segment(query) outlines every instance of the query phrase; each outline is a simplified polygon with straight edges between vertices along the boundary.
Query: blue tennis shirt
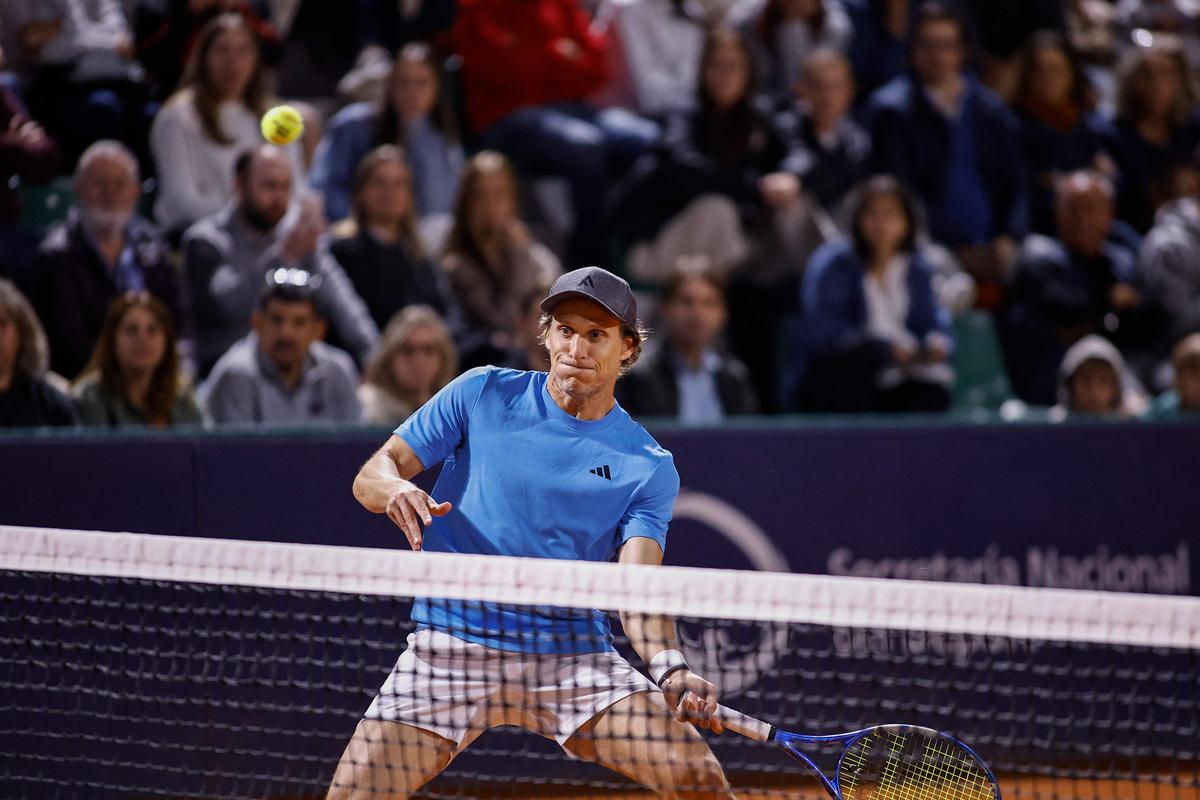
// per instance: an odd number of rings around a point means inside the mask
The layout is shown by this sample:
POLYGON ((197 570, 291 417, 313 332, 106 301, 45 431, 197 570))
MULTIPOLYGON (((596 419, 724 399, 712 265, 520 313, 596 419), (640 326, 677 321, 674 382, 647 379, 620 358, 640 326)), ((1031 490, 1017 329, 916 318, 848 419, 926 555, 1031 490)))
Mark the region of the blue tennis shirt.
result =
MULTIPOLYGON (((427 468, 445 462, 431 495, 438 502, 451 501, 454 510, 435 520, 423 536, 425 551, 596 561, 610 561, 621 544, 634 537, 648 537, 663 547, 680 481, 671 455, 618 405, 600 420, 582 421, 563 411, 547 392, 547 374, 485 367, 470 370, 450 383, 395 430, 427 468)), ((608 619, 601 611, 538 607, 517 607, 424 598, 415 601, 411 618, 420 626, 442 630, 469 641, 508 651, 574 653, 601 651, 612 648, 608 619)))

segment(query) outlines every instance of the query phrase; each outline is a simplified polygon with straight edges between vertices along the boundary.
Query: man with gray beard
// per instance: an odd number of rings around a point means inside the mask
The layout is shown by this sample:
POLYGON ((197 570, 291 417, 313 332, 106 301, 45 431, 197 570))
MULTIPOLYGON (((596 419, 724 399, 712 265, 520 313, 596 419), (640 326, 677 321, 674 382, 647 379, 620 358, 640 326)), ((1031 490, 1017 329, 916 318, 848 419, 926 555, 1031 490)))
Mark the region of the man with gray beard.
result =
POLYGON ((148 290, 168 307, 178 328, 183 328, 179 281, 165 240, 157 228, 135 213, 142 189, 137 161, 130 151, 119 142, 102 140, 85 149, 76 167, 74 188, 76 200, 64 221, 50 230, 40 247, 33 266, 33 301, 49 338, 52 370, 70 379, 76 377, 90 358, 106 312, 113 299, 126 292, 148 290))

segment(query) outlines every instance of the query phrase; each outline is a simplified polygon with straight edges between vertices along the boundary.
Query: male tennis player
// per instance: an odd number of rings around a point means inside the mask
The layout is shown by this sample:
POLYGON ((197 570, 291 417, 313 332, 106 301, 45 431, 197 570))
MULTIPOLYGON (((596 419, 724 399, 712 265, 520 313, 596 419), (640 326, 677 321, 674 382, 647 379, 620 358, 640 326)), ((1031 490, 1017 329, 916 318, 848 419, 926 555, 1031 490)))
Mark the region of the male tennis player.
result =
MULTIPOLYGON (((638 358, 644 336, 628 283, 604 269, 589 267, 560 276, 541 305, 543 338, 551 358, 549 374, 479 367, 459 377, 413 414, 362 468, 354 481, 354 495, 370 512, 385 513, 404 532, 413 550, 607 561, 617 552, 621 563, 660 565, 679 480, 670 454, 614 402, 617 377, 638 358), (438 461, 445 463, 431 497, 409 480, 438 461)), ((416 631, 357 728, 334 774, 329 800, 405 798, 439 773, 487 727, 515 724, 557 741, 569 755, 609 767, 668 797, 731 797, 722 769, 693 724, 718 730, 715 686, 689 670, 677 648, 673 622, 668 618, 622 615, 623 628, 659 686, 647 679, 612 649, 607 618, 601 614, 418 599, 413 608, 416 631)))

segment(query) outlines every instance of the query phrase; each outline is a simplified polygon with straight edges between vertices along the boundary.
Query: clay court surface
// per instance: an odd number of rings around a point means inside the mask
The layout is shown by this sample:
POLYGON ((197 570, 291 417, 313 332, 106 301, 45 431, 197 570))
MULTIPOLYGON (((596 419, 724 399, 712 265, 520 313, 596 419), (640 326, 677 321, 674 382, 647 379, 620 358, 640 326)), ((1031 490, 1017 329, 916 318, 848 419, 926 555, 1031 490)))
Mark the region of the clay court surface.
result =
MULTIPOLYGON (((1200 767, 1189 773, 1176 777, 1149 778, 1139 781, 1122 780, 1072 779, 998 776, 1003 800, 1200 800, 1200 767)), ((469 792, 463 798, 518 798, 522 800, 572 800, 576 798, 609 798, 613 800, 646 800, 655 796, 647 791, 617 791, 580 788, 566 791, 559 787, 533 787, 515 794, 511 788, 491 794, 469 792)), ((815 780, 808 782, 762 786, 755 788, 734 786, 738 798, 777 798, 781 800, 823 800, 829 797, 815 780)))
MULTIPOLYGON (((1190 776, 1190 785, 1176 786, 1149 780, 1139 782, 1020 778, 1014 779, 1000 778, 1002 797, 1006 800, 1015 798, 1021 800, 1200 800, 1200 776, 1190 776)), ((817 783, 806 786, 738 790, 738 798, 778 798, 782 800, 821 800, 829 797, 817 783)), ((540 800, 570 800, 574 798, 610 798, 614 800, 643 800, 654 796, 648 792, 631 791, 620 793, 593 793, 578 791, 574 793, 531 793, 519 795, 497 794, 496 797, 536 798, 540 800)))

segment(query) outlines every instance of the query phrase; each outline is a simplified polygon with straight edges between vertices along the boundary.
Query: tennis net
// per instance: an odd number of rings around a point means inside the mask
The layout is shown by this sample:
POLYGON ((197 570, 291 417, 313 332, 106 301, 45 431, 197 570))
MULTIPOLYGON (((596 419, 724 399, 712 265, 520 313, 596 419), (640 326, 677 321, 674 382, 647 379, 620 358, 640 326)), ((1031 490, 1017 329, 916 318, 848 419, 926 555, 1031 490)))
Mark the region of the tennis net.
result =
MULTIPOLYGON (((644 671, 619 622, 659 614, 674 618, 679 648, 695 672, 717 684, 722 703, 788 730, 830 734, 884 722, 912 723, 951 733, 970 745, 993 769, 1005 798, 1193 800, 1200 797, 1200 600, 1190 598, 666 567, 641 567, 0 526, 0 798, 324 798, 363 712, 425 714, 446 737, 478 738, 418 792, 420 797, 648 797, 633 779, 592 763, 613 744, 586 741, 597 691, 610 689, 610 667, 594 661, 611 623, 616 651, 644 671), (382 685, 415 631, 416 616, 477 645, 439 649, 425 639, 424 682, 382 685), (475 701, 470 711, 450 709, 445 692, 475 701), (529 639, 528 617, 537 616, 550 634, 529 639), (571 736, 572 759, 552 740, 571 736)), ((822 797, 819 781, 780 751, 728 732, 702 735, 738 796, 822 797)), ((398 787, 426 756, 408 749, 403 763, 350 770, 334 797, 401 797, 398 787)), ((658 741, 635 719, 606 731, 630 737, 627 756, 647 769, 696 752, 658 741)), ((815 749, 817 766, 833 775, 838 747, 815 749)), ((446 759, 445 738, 433 737, 428 759, 446 759)))

